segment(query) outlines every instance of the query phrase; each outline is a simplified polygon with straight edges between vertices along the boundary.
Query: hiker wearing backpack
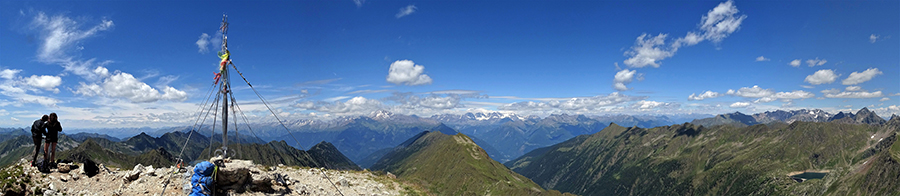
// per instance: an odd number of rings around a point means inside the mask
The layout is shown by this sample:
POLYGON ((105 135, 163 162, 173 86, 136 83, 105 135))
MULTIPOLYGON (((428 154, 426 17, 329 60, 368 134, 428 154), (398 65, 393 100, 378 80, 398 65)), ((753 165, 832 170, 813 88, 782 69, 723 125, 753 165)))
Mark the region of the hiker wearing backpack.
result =
MULTIPOLYGON (((40 120, 35 120, 32 126, 31 133, 32 131, 32 137, 35 147, 34 153, 31 162, 32 166, 36 166, 37 162, 37 155, 41 152, 41 148, 42 138, 45 133, 46 135, 46 124, 48 120, 48 115, 43 115, 40 120)), ((46 152, 43 157, 46 159, 46 152)))
POLYGON ((58 117, 56 113, 50 113, 48 121, 46 125, 47 130, 44 151, 45 155, 45 159, 47 159, 48 149, 49 151, 49 162, 52 166, 55 161, 55 156, 58 139, 58 132, 62 132, 62 128, 58 120, 58 117))

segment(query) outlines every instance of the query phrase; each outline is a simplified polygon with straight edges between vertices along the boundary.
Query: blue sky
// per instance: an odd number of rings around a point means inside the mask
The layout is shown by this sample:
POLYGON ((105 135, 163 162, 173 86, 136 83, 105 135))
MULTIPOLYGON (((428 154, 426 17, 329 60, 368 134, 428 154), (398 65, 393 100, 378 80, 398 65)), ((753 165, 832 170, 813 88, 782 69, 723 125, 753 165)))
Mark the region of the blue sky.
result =
MULTIPOLYGON (((61 119, 74 128, 190 125, 210 88, 217 68, 220 36, 217 31, 223 13, 229 14, 229 48, 234 64, 285 119, 323 119, 388 110, 395 113, 428 116, 436 114, 490 111, 541 116, 562 113, 601 115, 620 114, 752 113, 781 109, 819 108, 830 112, 855 111, 866 106, 885 117, 900 113, 900 3, 894 1, 512 1, 230 1, 221 3, 201 1, 176 2, 166 1, 0 1, 0 126, 20 127, 48 112, 58 112, 61 119)), ((268 112, 251 90, 234 74, 232 78, 238 102, 253 120, 266 120, 268 112)))

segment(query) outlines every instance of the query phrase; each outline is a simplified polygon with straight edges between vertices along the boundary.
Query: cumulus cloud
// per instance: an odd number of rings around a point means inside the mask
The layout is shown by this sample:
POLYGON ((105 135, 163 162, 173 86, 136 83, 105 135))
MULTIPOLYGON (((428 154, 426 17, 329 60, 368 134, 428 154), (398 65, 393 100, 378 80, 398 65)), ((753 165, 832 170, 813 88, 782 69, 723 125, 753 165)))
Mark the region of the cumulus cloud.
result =
POLYGON ((641 68, 646 66, 659 67, 660 63, 658 61, 671 57, 677 50, 677 48, 665 48, 665 40, 667 36, 666 34, 660 34, 656 36, 651 36, 647 34, 643 34, 636 39, 635 44, 631 49, 624 54, 631 57, 623 62, 630 67, 641 68))
POLYGON ((824 84, 829 84, 835 81, 839 76, 840 75, 835 74, 833 70, 827 69, 823 69, 825 70, 820 70, 815 72, 814 74, 810 75, 807 76, 804 81, 811 84, 815 85, 824 84))
POLYGON ((769 96, 775 93, 770 89, 764 89, 758 86, 759 85, 755 85, 752 87, 743 87, 737 90, 737 91, 730 89, 726 92, 727 95, 731 95, 743 97, 754 98, 759 98, 769 96))
MULTIPOLYGON (((395 16, 396 18, 400 18, 411 14, 415 12, 417 9, 417 7, 413 5, 409 5, 407 6, 402 8, 401 7, 399 11, 395 16)), ((361 4, 362 3, 358 4, 361 5, 361 4)))
POLYGON ((732 104, 728 107, 737 108, 744 108, 749 106, 752 104, 749 102, 736 102, 732 104))
POLYGON ((871 43, 875 43, 879 38, 880 37, 879 35, 871 34, 869 38, 869 39, 871 43))
POLYGON ((847 86, 845 89, 845 91, 860 91, 863 89, 859 86, 847 86))
POLYGON ((94 36, 100 32, 108 30, 114 26, 113 21, 103 19, 100 23, 85 30, 80 29, 81 25, 80 23, 63 15, 49 16, 40 11, 30 24, 31 28, 40 30, 41 34, 42 42, 39 48, 37 57, 39 61, 50 63, 56 63, 68 61, 67 49, 70 49, 72 45, 76 44, 81 40, 94 36))
POLYGON ((833 89, 828 89, 820 91, 824 94, 825 97, 830 98, 870 98, 883 97, 883 95, 882 91, 869 92, 862 90, 863 91, 852 92, 844 91, 846 92, 841 92, 840 90, 832 88, 833 89))
POLYGON ((888 101, 891 99, 887 97, 885 97, 879 100, 879 101, 883 102, 884 101, 888 101))
POLYGON ((350 99, 344 102, 339 101, 331 102, 322 102, 324 101, 313 102, 309 101, 305 102, 301 102, 293 105, 295 107, 308 110, 313 110, 321 112, 325 112, 338 115, 353 115, 364 114, 385 108, 383 103, 377 100, 369 99, 358 96, 350 99))
POLYGON ((758 62, 763 61, 769 61, 772 59, 769 59, 763 56, 760 56, 756 58, 757 63, 758 62))
POLYGON ((676 39, 675 43, 673 44, 673 48, 678 48, 682 46, 691 46, 695 45, 704 40, 704 37, 701 36, 694 32, 688 32, 684 37, 676 39))
POLYGON ((593 110, 616 105, 627 102, 647 99, 643 96, 628 96, 615 92, 608 95, 600 95, 592 97, 576 97, 563 100, 552 100, 539 102, 529 101, 519 102, 507 104, 502 106, 498 106, 498 109, 503 110, 515 110, 519 111, 523 110, 530 111, 536 111, 563 110, 568 111, 593 110))
MULTIPOLYGON (((697 31, 688 32, 684 37, 677 38, 670 44, 666 44, 667 34, 661 33, 655 36, 644 33, 637 38, 634 45, 627 51, 623 54, 628 58, 623 63, 632 68, 641 68, 649 66, 657 68, 661 65, 661 61, 674 55, 680 47, 695 45, 705 40, 709 40, 714 43, 718 43, 735 31, 738 30, 742 22, 748 16, 744 15, 737 15, 738 10, 733 1, 729 0, 718 5, 701 18, 697 31)), ((614 82, 613 86, 617 90, 621 91, 627 89, 624 82, 614 82)))
POLYGON ((797 59, 793 60, 788 64, 794 67, 799 67, 801 63, 801 60, 800 59, 797 59))
POLYGON ((0 78, 7 79, 11 79, 15 78, 15 77, 18 73, 22 71, 22 70, 5 69, 1 71, 0 72, 0 78))
POLYGON ((697 95, 693 93, 690 96, 689 94, 688 100, 691 101, 697 101, 706 99, 710 98, 714 98, 718 97, 723 96, 721 93, 709 91, 704 91, 706 92, 699 94, 701 95, 697 95))
POLYGON ((680 106, 680 104, 676 103, 662 102, 652 101, 640 100, 642 101, 635 102, 632 106, 632 108, 643 111, 656 109, 669 108, 676 108, 680 106))
POLYGON ((5 70, 0 71, 0 78, 4 79, 0 81, 0 94, 4 95, 12 99, 12 101, 0 100, 0 106, 13 105, 20 107, 27 103, 35 103, 50 107, 56 107, 56 104, 62 102, 59 100, 54 98, 37 95, 28 94, 29 91, 36 92, 40 92, 41 89, 52 91, 57 94, 59 91, 56 87, 61 84, 61 78, 57 76, 41 76, 33 75, 29 77, 21 77, 17 76, 22 70, 3 69, 5 70))
POLYGON ((870 80, 875 76, 883 74, 878 68, 870 68, 862 72, 853 72, 845 79, 842 82, 843 85, 854 85, 862 83, 870 80))
POLYGON ((420 65, 416 65, 413 61, 409 60, 399 60, 392 63, 389 69, 389 73, 386 79, 389 83, 408 85, 423 85, 432 83, 432 79, 426 74, 424 74, 424 66, 420 65))
POLYGON ((802 99, 811 98, 815 96, 813 93, 801 90, 794 90, 796 91, 786 92, 778 92, 768 96, 758 99, 753 103, 757 103, 762 102, 762 103, 771 102, 776 100, 780 100, 783 102, 790 102, 795 99, 802 99))
POLYGON ((202 33, 199 38, 195 43, 198 47, 198 52, 203 53, 207 53, 209 50, 210 41, 210 37, 208 34, 204 33, 202 33))
POLYGON ((107 69, 98 67, 94 72, 101 73, 106 73, 107 77, 100 83, 81 83, 75 93, 86 96, 106 96, 111 97, 124 98, 136 103, 140 103, 153 102, 161 100, 179 101, 183 101, 187 99, 187 93, 169 86, 162 86, 162 92, 139 80, 130 74, 118 71, 109 76, 107 69))
POLYGON ((738 30, 743 20, 748 17, 745 15, 736 15, 739 11, 732 1, 730 0, 729 1, 721 3, 716 7, 709 11, 706 16, 703 16, 701 21, 700 28, 703 33, 703 37, 715 43, 721 42, 726 37, 735 31, 738 30))
POLYGON ((57 76, 53 76, 45 75, 40 76, 32 75, 31 77, 25 78, 25 83, 31 86, 51 91, 57 93, 60 91, 56 87, 60 85, 61 85, 62 81, 61 77, 57 76))
POLYGON ((639 80, 640 79, 640 75, 636 73, 636 70, 631 70, 625 69, 616 73, 616 74, 613 81, 613 88, 619 91, 624 91, 629 89, 624 85, 631 83, 637 76, 639 80))
POLYGON ((483 95, 473 94, 430 94, 422 96, 423 95, 415 95, 411 93, 395 93, 390 97, 385 99, 400 103, 399 107, 408 108, 419 108, 442 109, 448 109, 464 107, 464 105, 460 102, 465 98, 480 98, 484 97, 483 95))
POLYGON ((819 66, 823 65, 828 61, 824 59, 815 58, 817 59, 808 59, 806 62, 809 67, 819 66))

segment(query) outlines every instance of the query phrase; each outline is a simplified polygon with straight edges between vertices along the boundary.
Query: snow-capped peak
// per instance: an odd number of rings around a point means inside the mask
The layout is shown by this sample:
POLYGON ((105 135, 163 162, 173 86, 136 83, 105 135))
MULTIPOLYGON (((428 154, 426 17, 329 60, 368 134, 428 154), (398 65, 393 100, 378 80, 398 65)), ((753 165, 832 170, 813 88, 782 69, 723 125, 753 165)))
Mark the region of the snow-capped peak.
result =
POLYGON ((392 117, 393 115, 393 113, 389 111, 383 110, 378 110, 373 112, 370 115, 372 119, 380 120, 381 119, 388 119, 392 117))

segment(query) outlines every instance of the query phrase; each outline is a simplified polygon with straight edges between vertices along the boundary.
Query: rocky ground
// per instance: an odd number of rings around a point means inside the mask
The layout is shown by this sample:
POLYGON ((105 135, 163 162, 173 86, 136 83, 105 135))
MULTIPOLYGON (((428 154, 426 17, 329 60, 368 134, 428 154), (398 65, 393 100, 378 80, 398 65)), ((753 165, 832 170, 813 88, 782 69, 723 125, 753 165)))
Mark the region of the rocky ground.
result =
MULTIPOLYGON (((190 190, 189 179, 192 174, 193 167, 179 169, 137 165, 131 170, 112 169, 99 165, 99 172, 90 178, 87 174, 91 172, 91 168, 87 169, 81 164, 61 164, 49 174, 41 173, 24 159, 0 171, 0 175, 5 179, 2 184, 0 196, 9 195, 178 195, 186 195, 190 190), (167 186, 165 182, 171 178, 167 186)), ((254 165, 251 161, 235 160, 226 163, 225 168, 220 168, 217 177, 217 187, 223 189, 220 195, 342 195, 396 195, 421 194, 420 190, 399 181, 391 174, 377 175, 367 171, 346 171, 282 166, 272 167, 254 165), (324 177, 323 170, 334 184, 324 177)))

